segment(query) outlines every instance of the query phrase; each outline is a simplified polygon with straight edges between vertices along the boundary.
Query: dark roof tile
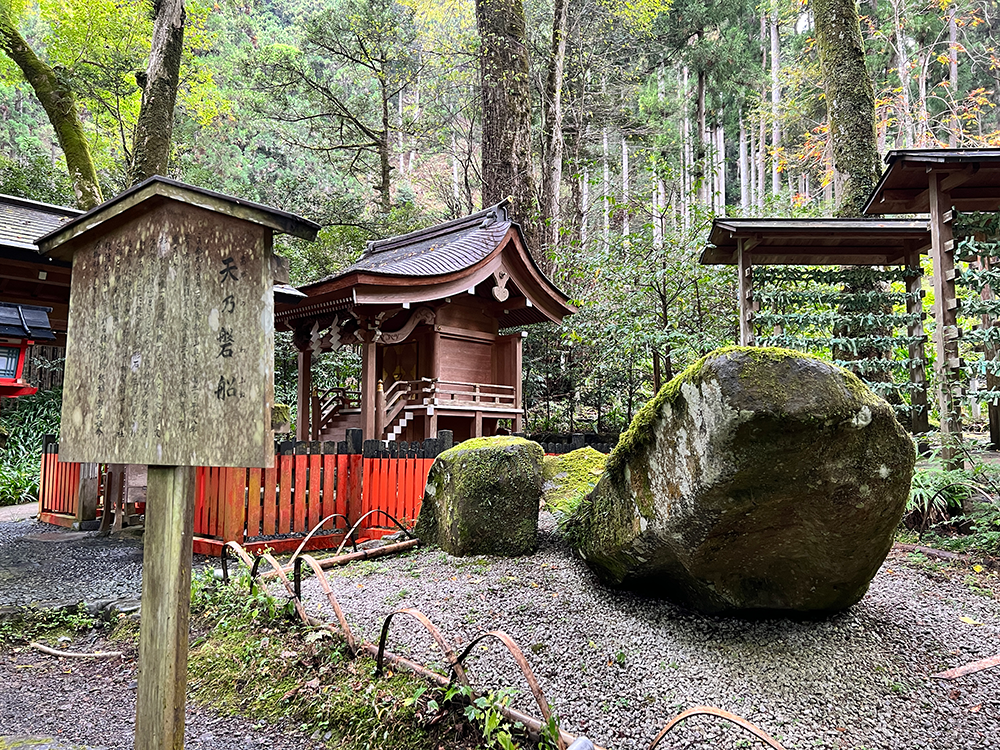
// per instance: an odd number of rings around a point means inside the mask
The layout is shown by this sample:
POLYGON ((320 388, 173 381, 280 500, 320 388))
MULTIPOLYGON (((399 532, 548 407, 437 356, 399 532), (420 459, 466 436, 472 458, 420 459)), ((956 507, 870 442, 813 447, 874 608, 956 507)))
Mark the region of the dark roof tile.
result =
POLYGON ((55 206, 11 196, 0 195, 0 246, 5 246, 38 251, 35 242, 40 237, 59 228, 83 213, 74 209, 55 206))

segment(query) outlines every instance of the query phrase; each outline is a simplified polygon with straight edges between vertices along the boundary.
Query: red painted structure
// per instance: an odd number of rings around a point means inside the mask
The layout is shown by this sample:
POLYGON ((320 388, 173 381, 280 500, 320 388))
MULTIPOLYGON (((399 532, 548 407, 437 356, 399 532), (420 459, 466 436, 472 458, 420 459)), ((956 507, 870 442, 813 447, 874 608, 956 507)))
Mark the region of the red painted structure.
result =
MULTIPOLYGON (((390 451, 370 440, 361 450, 349 451, 345 443, 301 443, 275 457, 274 467, 268 469, 203 467, 196 468, 194 553, 218 556, 227 541, 237 541, 250 550, 294 551, 322 520, 336 513, 343 517, 324 522, 321 530, 306 542, 305 550, 338 547, 350 527, 359 524, 354 541, 378 538, 399 530, 389 515, 410 529, 418 517, 428 473, 437 453, 450 444, 450 438, 438 439, 411 446, 396 445, 390 451)), ((43 454, 40 490, 40 520, 70 528, 78 522, 81 464, 58 461, 57 446, 43 454)), ((101 466, 100 494, 122 485, 119 478, 108 479, 110 467, 101 466)))

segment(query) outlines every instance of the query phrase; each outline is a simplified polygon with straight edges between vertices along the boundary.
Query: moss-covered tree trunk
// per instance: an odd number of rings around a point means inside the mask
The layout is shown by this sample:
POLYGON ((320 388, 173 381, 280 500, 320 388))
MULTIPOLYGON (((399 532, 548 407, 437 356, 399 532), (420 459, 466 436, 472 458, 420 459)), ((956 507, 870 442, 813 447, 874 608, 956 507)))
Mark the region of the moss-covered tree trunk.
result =
POLYGON ((823 76, 835 169, 842 186, 837 216, 858 218, 880 175, 875 123, 874 87, 866 65, 858 13, 854 0, 811 0, 823 76))
POLYGON ((179 72, 183 47, 185 13, 184 0, 155 0, 152 46, 145 76, 138 81, 143 89, 142 103, 135 134, 132 165, 130 178, 133 185, 157 174, 167 175, 172 132, 173 116, 179 79, 179 72))
POLYGON ((529 61, 522 0, 476 0, 477 24, 481 39, 482 145, 483 205, 494 204, 508 197, 512 199, 513 218, 520 223, 530 250, 538 251, 538 202, 532 157, 529 61))
POLYGON ((74 93, 55 73, 53 69, 38 57, 20 34, 8 0, 0 0, 0 48, 20 69, 45 111, 56 133, 57 138, 65 156, 68 170, 79 207, 87 211, 103 201, 96 172, 77 107, 74 93))

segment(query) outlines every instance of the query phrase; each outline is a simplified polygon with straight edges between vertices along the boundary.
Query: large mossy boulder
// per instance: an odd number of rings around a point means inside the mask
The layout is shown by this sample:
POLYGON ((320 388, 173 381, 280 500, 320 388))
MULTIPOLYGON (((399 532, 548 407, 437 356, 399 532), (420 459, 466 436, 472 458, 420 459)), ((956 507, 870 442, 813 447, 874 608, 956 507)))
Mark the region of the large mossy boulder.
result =
POLYGON ((537 547, 537 530, 542 491, 542 449, 539 444, 517 437, 493 437, 468 440, 440 454, 430 470, 415 534, 425 542, 435 544, 454 556, 483 555, 515 556, 533 553, 537 547))
POLYGON ((712 613, 763 610, 818 612, 841 610, 860 600, 891 546, 894 532, 905 508, 915 457, 914 444, 894 417, 892 408, 849 372, 818 359, 787 350, 735 347, 712 352, 669 383, 641 410, 610 457, 603 478, 572 515, 567 526, 570 541, 604 582, 673 599, 700 611, 712 613))

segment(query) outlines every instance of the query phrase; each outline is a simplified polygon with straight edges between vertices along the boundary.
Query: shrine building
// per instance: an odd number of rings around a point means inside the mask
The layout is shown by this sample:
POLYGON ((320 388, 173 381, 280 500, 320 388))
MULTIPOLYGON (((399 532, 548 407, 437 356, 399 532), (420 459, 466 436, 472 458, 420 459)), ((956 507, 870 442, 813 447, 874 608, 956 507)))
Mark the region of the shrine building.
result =
POLYGON ((439 430, 452 430, 456 442, 472 437, 495 435, 506 423, 513 432, 521 431, 523 416, 521 374, 523 327, 538 323, 560 321, 575 310, 568 298, 541 272, 528 251, 519 226, 511 220, 507 201, 468 216, 396 237, 370 242, 360 260, 341 272, 298 288, 307 297, 294 305, 276 305, 276 330, 293 331, 298 355, 298 403, 297 440, 343 440, 347 428, 362 428, 365 439, 413 441, 435 436, 439 430), (311 384, 312 355, 352 345, 360 346, 363 361, 359 390, 343 386, 316 393, 311 384))

